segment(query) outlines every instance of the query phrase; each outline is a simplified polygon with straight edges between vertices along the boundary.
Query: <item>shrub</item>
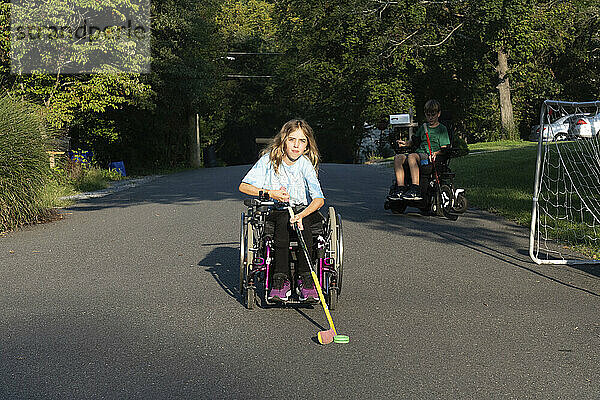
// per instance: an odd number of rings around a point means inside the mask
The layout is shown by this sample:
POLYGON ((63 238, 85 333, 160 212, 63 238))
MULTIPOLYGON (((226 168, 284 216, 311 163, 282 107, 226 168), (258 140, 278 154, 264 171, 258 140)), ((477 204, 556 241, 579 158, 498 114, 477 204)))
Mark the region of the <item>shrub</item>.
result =
POLYGON ((78 191, 85 192, 94 191, 107 188, 110 181, 122 180, 122 176, 117 172, 98 168, 98 167, 93 166, 84 169, 82 174, 78 179, 73 181, 74 188, 78 191))
POLYGON ((5 94, 0 97, 0 232, 13 229, 19 226, 37 221, 46 217, 49 213, 48 209, 43 206, 43 190, 50 176, 49 160, 46 151, 46 133, 40 113, 32 105, 25 102, 16 100, 5 94))

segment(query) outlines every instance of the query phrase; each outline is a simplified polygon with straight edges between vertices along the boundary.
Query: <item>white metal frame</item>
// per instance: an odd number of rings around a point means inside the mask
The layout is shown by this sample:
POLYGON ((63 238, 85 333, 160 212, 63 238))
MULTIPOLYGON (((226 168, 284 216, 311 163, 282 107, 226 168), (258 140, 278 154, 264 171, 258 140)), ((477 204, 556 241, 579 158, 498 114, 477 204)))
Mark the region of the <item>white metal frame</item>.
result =
POLYGON ((591 260, 577 259, 573 260, 561 259, 554 259, 550 260, 537 258, 535 247, 536 239, 536 234, 539 235, 539 231, 537 230, 538 208, 538 200, 540 192, 540 181, 542 170, 542 155, 544 120, 548 108, 552 106, 557 107, 563 106, 576 108, 579 107, 600 107, 600 101, 590 102, 570 102, 550 100, 545 100, 541 107, 540 116, 540 134, 538 140, 536 167, 534 183, 532 215, 530 233, 529 255, 534 262, 538 264, 572 265, 579 264, 600 264, 600 260, 591 260))

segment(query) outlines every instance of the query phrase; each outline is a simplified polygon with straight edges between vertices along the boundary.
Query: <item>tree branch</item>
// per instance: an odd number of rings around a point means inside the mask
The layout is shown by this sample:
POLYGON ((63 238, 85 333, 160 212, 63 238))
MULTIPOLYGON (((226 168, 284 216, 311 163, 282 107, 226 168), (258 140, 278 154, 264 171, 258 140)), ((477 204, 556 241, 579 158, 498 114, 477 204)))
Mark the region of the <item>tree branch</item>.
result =
POLYGON ((435 44, 421 45, 421 47, 436 47, 441 45, 449 39, 453 33, 461 27, 464 23, 461 23, 455 27, 443 40, 438 43, 435 44))
POLYGON ((404 43, 419 32, 419 28, 412 33, 403 39, 402 41, 398 42, 394 40, 390 40, 394 46, 395 47, 401 46, 404 43))

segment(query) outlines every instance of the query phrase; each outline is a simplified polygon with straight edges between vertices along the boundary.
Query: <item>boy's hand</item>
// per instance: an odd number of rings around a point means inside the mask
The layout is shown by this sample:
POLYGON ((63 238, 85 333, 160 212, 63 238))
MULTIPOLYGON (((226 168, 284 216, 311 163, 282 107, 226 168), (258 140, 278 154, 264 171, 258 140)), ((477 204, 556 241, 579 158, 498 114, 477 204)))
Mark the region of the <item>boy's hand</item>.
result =
POLYGON ((399 147, 407 147, 408 145, 406 141, 402 140, 396 140, 397 143, 399 147))

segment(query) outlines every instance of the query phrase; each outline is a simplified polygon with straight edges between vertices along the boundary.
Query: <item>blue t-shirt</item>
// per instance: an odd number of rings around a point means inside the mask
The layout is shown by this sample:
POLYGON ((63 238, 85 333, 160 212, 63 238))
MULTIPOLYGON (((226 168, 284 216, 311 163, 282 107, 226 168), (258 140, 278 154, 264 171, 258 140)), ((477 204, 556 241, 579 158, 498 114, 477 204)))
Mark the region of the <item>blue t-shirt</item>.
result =
POLYGON ((290 205, 294 206, 299 205, 308 205, 314 199, 324 197, 315 169, 309 159, 305 156, 300 157, 295 163, 289 166, 283 161, 279 167, 279 173, 276 174, 268 153, 260 158, 241 181, 261 189, 272 190, 279 190, 283 185, 290 196, 290 205))

